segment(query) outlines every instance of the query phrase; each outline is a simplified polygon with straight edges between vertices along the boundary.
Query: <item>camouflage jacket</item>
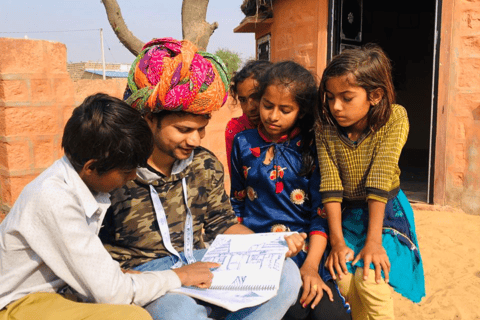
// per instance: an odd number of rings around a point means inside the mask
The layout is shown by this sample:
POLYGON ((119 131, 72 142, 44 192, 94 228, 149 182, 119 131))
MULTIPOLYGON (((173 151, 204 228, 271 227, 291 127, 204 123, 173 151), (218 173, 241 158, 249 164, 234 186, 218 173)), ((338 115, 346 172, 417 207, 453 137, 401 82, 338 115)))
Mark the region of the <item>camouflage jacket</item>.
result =
POLYGON ((177 162, 173 169, 170 177, 166 177, 146 168, 138 168, 136 179, 127 183, 124 187, 114 191, 111 196, 112 204, 106 215, 100 236, 106 248, 114 259, 118 261, 123 268, 132 268, 154 259, 162 258, 170 254, 164 246, 150 195, 149 184, 153 185, 158 193, 166 213, 172 245, 179 252, 183 251, 184 241, 183 231, 186 215, 186 211, 182 185, 182 177, 186 179, 188 203, 193 216, 194 249, 205 248, 205 242, 209 241, 236 223, 236 218, 224 189, 224 175, 223 166, 211 152, 200 147, 195 149, 190 158, 186 160, 177 162))

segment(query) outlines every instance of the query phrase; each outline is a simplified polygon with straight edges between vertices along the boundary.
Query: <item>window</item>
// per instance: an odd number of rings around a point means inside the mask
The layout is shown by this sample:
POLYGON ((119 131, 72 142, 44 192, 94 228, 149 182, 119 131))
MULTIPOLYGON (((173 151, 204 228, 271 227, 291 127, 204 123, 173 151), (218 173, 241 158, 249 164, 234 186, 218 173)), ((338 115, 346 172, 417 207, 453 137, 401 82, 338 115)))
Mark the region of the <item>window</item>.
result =
POLYGON ((270 34, 268 34, 258 39, 257 40, 257 59, 260 60, 270 60, 270 38, 271 38, 270 34))

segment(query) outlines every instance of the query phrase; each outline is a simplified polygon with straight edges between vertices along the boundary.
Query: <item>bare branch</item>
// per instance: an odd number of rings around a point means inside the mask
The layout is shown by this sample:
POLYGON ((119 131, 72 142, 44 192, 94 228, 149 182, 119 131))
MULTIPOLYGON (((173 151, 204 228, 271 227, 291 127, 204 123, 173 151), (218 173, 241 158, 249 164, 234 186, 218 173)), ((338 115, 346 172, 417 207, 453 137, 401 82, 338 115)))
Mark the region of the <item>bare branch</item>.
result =
POLYGON ((211 36, 218 27, 217 21, 212 24, 206 22, 206 16, 209 0, 183 0, 182 9, 182 28, 183 38, 189 40, 200 48, 200 50, 205 50, 208 45, 211 36))
POLYGON ((114 32, 117 36, 120 41, 133 55, 137 56, 141 51, 144 43, 136 37, 133 34, 128 28, 125 23, 121 13, 120 8, 116 0, 101 0, 105 7, 108 19, 111 26, 114 32))

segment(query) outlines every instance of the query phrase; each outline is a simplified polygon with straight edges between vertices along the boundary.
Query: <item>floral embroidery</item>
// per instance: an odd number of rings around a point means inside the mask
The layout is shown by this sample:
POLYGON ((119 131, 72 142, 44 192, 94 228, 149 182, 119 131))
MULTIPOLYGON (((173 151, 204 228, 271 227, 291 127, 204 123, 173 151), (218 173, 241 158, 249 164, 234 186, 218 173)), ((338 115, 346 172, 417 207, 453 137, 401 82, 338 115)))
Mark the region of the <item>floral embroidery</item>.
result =
POLYGON ((291 192, 290 197, 291 201, 295 204, 300 205, 304 203, 305 199, 305 193, 303 190, 299 189, 296 189, 291 192))
POLYGON ((243 168, 244 178, 247 179, 248 173, 248 171, 252 168, 250 167, 243 166, 243 168))
POLYGON ((275 180, 277 177, 277 173, 279 178, 283 178, 284 176, 284 170, 288 169, 286 168, 281 168, 280 166, 274 165, 273 169, 270 174, 270 178, 271 180, 275 180))
POLYGON ((253 156, 254 155, 255 157, 259 157, 261 152, 259 147, 255 147, 257 148, 250 148, 250 150, 253 156))
POLYGON ((250 201, 254 201, 257 197, 258 199, 256 191, 251 187, 247 187, 247 195, 250 201))
POLYGON ((297 141, 296 145, 299 147, 301 146, 301 140, 297 141))
POLYGON ((271 227, 271 232, 286 232, 291 231, 289 230, 291 229, 286 226, 282 224, 276 224, 271 227))
POLYGON ((280 181, 276 182, 275 186, 275 188, 276 186, 275 191, 277 194, 282 192, 284 188, 284 186, 283 182, 280 181))
POLYGON ((284 176, 284 170, 288 169, 286 167, 284 168, 279 167, 281 166, 276 166, 276 169, 278 173, 279 178, 283 178, 284 176))
POLYGON ((277 175, 276 172, 276 170, 272 170, 270 174, 270 180, 275 180, 277 175))
POLYGON ((246 197, 246 191, 244 190, 240 190, 242 191, 234 191, 234 198, 240 201, 243 201, 246 197))
POLYGON ((318 207, 317 209, 317 213, 321 218, 326 219, 327 217, 326 211, 325 208, 322 208, 318 207))

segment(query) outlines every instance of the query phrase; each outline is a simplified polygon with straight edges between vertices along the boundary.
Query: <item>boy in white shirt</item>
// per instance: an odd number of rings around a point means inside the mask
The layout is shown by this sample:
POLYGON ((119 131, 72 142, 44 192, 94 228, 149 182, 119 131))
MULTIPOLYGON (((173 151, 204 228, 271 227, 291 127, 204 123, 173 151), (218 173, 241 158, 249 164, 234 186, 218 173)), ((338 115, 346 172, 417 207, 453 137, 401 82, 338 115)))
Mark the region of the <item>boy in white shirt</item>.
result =
POLYGON ((110 205, 109 192, 122 186, 136 176, 136 167, 145 165, 153 149, 152 131, 138 112, 122 101, 104 94, 96 94, 85 99, 84 103, 75 109, 65 128, 62 143, 66 154, 25 187, 8 215, 0 226, 0 319, 151 319, 147 312, 138 306, 143 306, 163 295, 169 290, 184 285, 206 286, 212 279, 210 268, 219 266, 213 263, 198 263, 173 270, 133 274, 123 273, 118 264, 105 249, 97 236, 107 209, 110 205), (74 293, 73 297, 65 294, 66 290, 74 293))

